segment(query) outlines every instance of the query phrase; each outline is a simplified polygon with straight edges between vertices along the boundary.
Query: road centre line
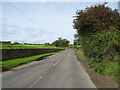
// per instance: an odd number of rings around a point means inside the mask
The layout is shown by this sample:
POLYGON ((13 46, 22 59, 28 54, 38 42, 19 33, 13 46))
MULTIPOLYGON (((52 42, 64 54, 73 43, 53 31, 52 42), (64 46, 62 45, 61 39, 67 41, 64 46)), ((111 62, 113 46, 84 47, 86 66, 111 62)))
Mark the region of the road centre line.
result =
MULTIPOLYGON (((28 88, 32 88, 41 78, 42 80, 42 76, 41 76, 33 82, 28 88)), ((61 58, 61 59, 54 64, 52 65, 55 66, 64 58, 64 57, 61 58)))
MULTIPOLYGON (((41 78, 42 80, 42 76, 41 76, 33 82, 28 88, 32 88, 41 78)), ((54 64, 52 65, 55 66, 64 58, 64 57, 61 58, 61 59, 54 64)), ((42 62, 47 60, 48 59, 41 61, 42 62)))
POLYGON ((42 77, 41 75, 40 77, 33 82, 28 88, 32 88, 32 86, 36 84, 42 77))
POLYGON ((54 64, 53 63, 53 67, 57 65, 63 58, 63 57, 54 64))

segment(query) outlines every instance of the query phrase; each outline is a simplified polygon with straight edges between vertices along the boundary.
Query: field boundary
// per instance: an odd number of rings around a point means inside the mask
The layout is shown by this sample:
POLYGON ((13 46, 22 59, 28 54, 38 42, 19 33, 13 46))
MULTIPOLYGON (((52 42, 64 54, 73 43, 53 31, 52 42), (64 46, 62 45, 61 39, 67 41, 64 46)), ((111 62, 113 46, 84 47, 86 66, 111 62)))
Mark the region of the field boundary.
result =
POLYGON ((2 55, 2 59, 0 61, 4 61, 12 59, 21 58, 27 57, 30 56, 42 54, 49 53, 61 50, 62 49, 56 49, 58 48, 54 49, 56 48, 53 48, 49 49, 2 49, 2 53, 1 51, 2 55))
POLYGON ((5 61, 1 61, 0 64, 0 68, 2 68, 1 72, 2 71, 6 71, 10 70, 15 67, 25 64, 27 64, 29 62, 41 60, 46 57, 60 52, 64 50, 61 50, 59 51, 48 53, 37 55, 27 57, 14 59, 9 60, 5 61))

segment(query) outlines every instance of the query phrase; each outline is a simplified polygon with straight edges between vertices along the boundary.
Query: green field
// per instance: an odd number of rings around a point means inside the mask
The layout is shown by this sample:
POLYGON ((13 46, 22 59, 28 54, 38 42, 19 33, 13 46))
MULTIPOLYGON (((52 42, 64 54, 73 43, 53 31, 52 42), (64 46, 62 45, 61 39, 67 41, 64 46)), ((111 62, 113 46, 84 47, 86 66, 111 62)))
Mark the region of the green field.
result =
POLYGON ((43 49, 48 48, 56 48, 56 47, 49 45, 27 45, 29 44, 25 45, 21 44, 14 44, 16 45, 12 44, 14 45, 4 44, 2 45, 0 45, 0 49, 36 49, 45 48, 43 49))
POLYGON ((43 57, 50 55, 56 54, 57 53, 61 51, 57 51, 57 52, 48 53, 44 54, 36 55, 23 58, 11 59, 12 60, 2 61, 0 63, 0 69, 1 67, 3 71, 9 70, 14 67, 24 64, 25 64, 32 61, 38 60, 43 57))

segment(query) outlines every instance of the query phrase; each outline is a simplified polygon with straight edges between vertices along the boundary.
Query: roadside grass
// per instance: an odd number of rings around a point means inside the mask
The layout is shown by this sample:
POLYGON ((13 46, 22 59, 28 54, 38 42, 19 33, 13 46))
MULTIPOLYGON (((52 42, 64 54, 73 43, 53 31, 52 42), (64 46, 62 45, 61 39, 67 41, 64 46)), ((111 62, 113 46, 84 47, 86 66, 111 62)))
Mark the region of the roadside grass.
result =
POLYGON ((73 48, 73 49, 75 53, 81 60, 86 61, 84 62, 90 65, 88 66, 94 70, 94 71, 99 73, 100 74, 110 78, 114 80, 119 83, 120 83, 119 75, 118 71, 119 73, 118 69, 119 71, 119 67, 118 62, 106 61, 104 61, 100 63, 92 63, 95 62, 91 59, 93 58, 89 58, 85 56, 83 50, 82 52, 82 48, 78 48, 77 50, 77 48, 73 48))
POLYGON ((74 50, 76 55, 81 59, 85 61, 86 59, 87 61, 87 57, 85 56, 83 51, 81 50, 83 49, 79 49, 73 48, 73 50, 74 50))
POLYGON ((115 79, 117 82, 118 80, 118 63, 116 62, 109 62, 105 63, 105 64, 104 68, 105 67, 103 71, 99 73, 101 73, 103 75, 108 76, 115 79))
POLYGON ((12 68, 20 65, 25 64, 32 61, 35 61, 46 56, 52 55, 57 53, 63 51, 64 50, 59 51, 50 53, 43 54, 32 56, 27 57, 23 58, 13 59, 5 61, 1 61, 0 64, 0 68, 3 70, 1 71, 6 71, 12 69, 12 68))
POLYGON ((43 49, 48 48, 57 48, 57 47, 49 45, 30 45, 16 44, 0 44, 0 49, 36 49, 45 48, 43 49))

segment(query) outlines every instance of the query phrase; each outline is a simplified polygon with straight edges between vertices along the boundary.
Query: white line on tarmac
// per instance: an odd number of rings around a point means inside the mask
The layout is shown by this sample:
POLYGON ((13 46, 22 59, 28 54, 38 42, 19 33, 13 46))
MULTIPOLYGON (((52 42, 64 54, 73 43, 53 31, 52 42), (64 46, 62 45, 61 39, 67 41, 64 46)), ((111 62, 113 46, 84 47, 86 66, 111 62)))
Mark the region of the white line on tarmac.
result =
POLYGON ((41 76, 31 84, 28 88, 32 88, 32 86, 36 84, 42 77, 41 76))
POLYGON ((57 65, 63 58, 63 56, 61 59, 54 64, 53 63, 53 67, 57 65))

